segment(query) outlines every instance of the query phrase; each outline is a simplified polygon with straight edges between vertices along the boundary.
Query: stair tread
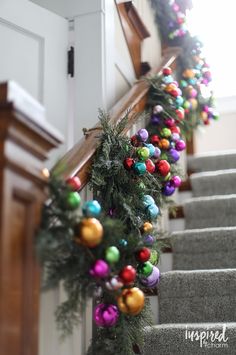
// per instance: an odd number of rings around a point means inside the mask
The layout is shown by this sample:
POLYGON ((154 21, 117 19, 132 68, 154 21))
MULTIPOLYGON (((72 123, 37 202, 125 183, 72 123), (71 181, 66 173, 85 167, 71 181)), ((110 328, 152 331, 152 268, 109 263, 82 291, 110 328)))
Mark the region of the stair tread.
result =
POLYGON ((210 153, 197 154, 193 156, 189 156, 187 159, 188 168, 193 171, 207 171, 223 169, 229 169, 236 168, 236 150, 227 150, 229 151, 209 152, 210 153))

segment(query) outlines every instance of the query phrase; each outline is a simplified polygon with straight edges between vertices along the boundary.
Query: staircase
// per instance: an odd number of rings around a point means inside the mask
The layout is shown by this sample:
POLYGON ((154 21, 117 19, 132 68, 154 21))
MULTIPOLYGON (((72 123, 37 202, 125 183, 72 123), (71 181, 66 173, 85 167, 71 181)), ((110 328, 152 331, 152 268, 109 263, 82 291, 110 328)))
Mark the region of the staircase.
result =
POLYGON ((184 203, 185 230, 172 233, 173 263, 173 271, 163 273, 158 289, 159 309, 159 324, 146 329, 146 337, 144 355, 198 355, 207 354, 236 355, 236 349, 236 150, 220 153, 214 153, 206 155, 193 156, 188 159, 188 170, 197 172, 191 175, 192 198, 184 203))

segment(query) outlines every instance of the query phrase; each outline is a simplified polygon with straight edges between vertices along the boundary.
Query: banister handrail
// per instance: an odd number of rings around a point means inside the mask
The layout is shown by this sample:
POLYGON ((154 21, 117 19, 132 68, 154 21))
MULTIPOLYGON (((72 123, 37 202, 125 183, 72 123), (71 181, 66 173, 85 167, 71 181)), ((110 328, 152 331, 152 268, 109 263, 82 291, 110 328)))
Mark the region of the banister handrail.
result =
MULTIPOLYGON (((79 176, 83 187, 88 183, 89 177, 89 167, 90 167, 99 142, 98 131, 99 133, 99 123, 91 129, 89 134, 84 137, 70 150, 59 161, 54 167, 52 171, 56 172, 58 170, 59 176, 65 179, 71 176, 79 176)), ((127 132, 135 122, 137 118, 137 113, 144 109, 146 102, 146 96, 149 89, 149 85, 145 77, 135 83, 132 87, 112 108, 109 113, 112 123, 118 123, 129 110, 129 120, 124 132, 127 132)), ((173 67, 177 58, 181 54, 181 49, 178 47, 172 47, 164 50, 163 57, 159 66, 149 71, 146 75, 146 77, 152 75, 160 73, 165 66, 169 66, 173 67)))

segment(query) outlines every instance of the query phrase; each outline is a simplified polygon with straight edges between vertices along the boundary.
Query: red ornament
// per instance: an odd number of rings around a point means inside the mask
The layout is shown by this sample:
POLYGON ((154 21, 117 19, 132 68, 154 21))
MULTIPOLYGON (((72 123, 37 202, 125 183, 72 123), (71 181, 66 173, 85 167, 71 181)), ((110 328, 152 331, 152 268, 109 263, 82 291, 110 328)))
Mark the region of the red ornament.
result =
POLYGON ((131 158, 127 158, 125 159, 123 164, 126 170, 131 170, 134 164, 134 159, 131 158))
POLYGON ((145 263, 143 262, 145 262, 149 260, 151 255, 150 249, 146 248, 147 247, 143 247, 135 253, 135 258, 136 256, 137 261, 145 263))
POLYGON ((145 162, 146 168, 147 171, 152 174, 153 172, 154 174, 155 169, 155 165, 151 159, 147 159, 145 162))
POLYGON ((127 265, 129 266, 126 266, 120 271, 119 276, 122 281, 125 285, 132 283, 135 280, 136 276, 136 271, 131 265, 127 265))
POLYGON ((150 139, 151 143, 155 146, 157 146, 159 143, 160 139, 158 135, 152 135, 150 139))
POLYGON ((167 176, 170 171, 170 165, 167 160, 160 160, 160 161, 156 163, 156 167, 161 176, 167 176))
POLYGON ((136 147, 140 146, 140 142, 137 137, 138 136, 134 135, 131 137, 131 144, 136 147))
POLYGON ((163 68, 163 72, 162 70, 163 75, 167 76, 172 74, 172 69, 170 67, 167 67, 163 68))
POLYGON ((179 92, 176 88, 176 90, 171 90, 170 93, 173 97, 178 97, 179 96, 179 92))
POLYGON ((180 134, 181 132, 180 128, 177 126, 172 126, 174 127, 170 127, 170 129, 172 133, 176 133, 180 134))
POLYGON ((180 120, 184 119, 185 113, 184 114, 184 109, 180 110, 182 109, 176 109, 176 113, 178 117, 180 120))
POLYGON ((71 177, 66 180, 66 182, 70 187, 72 190, 73 191, 77 191, 81 188, 81 184, 82 185, 80 180, 79 177, 75 176, 73 177, 71 177))

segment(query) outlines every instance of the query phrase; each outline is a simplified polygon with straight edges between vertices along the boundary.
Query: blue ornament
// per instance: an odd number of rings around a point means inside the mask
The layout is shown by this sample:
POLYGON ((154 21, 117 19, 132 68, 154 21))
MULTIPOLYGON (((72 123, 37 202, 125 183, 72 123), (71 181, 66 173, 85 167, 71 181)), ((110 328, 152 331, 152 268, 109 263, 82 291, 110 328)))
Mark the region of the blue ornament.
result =
POLYGON ((146 146, 149 150, 150 157, 152 157, 155 153, 155 146, 154 145, 149 143, 150 144, 145 144, 145 148, 146 146))
POLYGON ((168 76, 163 77, 162 81, 166 84, 169 84, 173 82, 174 80, 172 76, 170 75, 166 75, 168 76))
POLYGON ((175 101, 177 106, 179 107, 180 105, 181 107, 184 101, 182 97, 183 96, 179 96, 175 99, 177 100, 175 101))
POLYGON ((91 200, 84 203, 82 209, 83 215, 86 217, 98 217, 101 212, 101 207, 97 200, 91 200))
POLYGON ((197 81, 195 78, 190 78, 188 81, 190 85, 195 85, 197 81))
POLYGON ((144 175, 146 171, 146 166, 144 162, 136 162, 135 164, 134 162, 133 169, 136 175, 144 175))
POLYGON ((119 245, 122 247, 126 247, 128 244, 127 240, 123 239, 122 238, 119 242, 119 245))
POLYGON ((143 204, 145 208, 151 205, 155 204, 155 202, 153 198, 151 197, 153 196, 148 195, 144 195, 142 199, 143 204))
POLYGON ((151 220, 156 219, 160 212, 158 206, 157 208, 156 204, 153 204, 149 206, 148 205, 147 209, 149 216, 151 220))

